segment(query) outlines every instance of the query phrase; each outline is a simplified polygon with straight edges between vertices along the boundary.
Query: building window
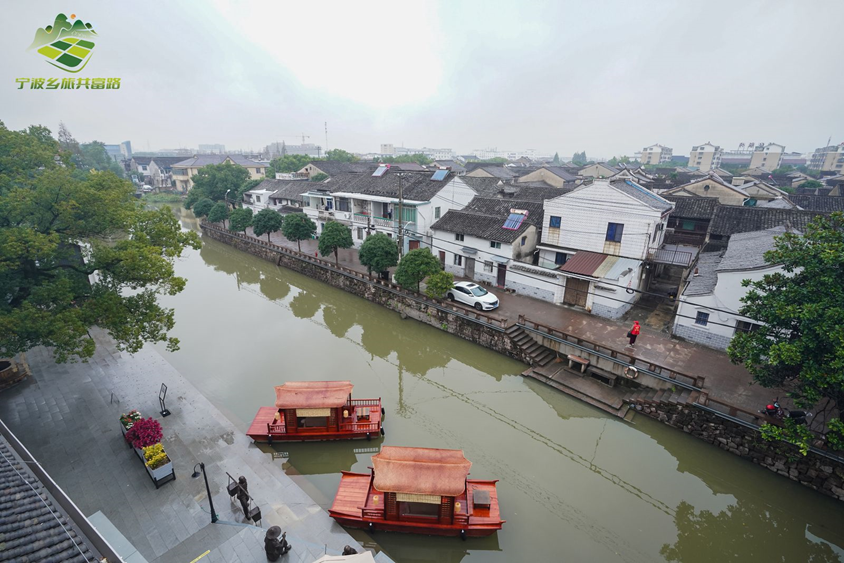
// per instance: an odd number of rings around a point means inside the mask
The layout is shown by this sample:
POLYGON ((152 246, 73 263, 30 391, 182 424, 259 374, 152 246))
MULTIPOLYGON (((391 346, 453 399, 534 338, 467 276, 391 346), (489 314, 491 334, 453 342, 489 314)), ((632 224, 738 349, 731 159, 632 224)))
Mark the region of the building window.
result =
POLYGON ((524 235, 522 238, 521 236, 520 246, 525 246, 527 239, 526 235, 525 237, 524 235))
POLYGON ((549 223, 549 227, 554 228, 560 228, 561 224, 561 217, 555 216, 551 216, 550 219, 549 223))
POLYGON ((695 324, 702 326, 707 326, 709 319, 710 314, 705 312, 699 311, 696 316, 695 320, 695 324))
POLYGON ((743 321, 737 321, 736 326, 736 333, 742 332, 743 333, 750 333, 755 331, 759 329, 760 325, 755 323, 743 321))
POLYGON ((357 237, 359 240, 363 240, 364 238, 364 230, 362 227, 358 227, 357 230, 357 237))
POLYGON ((455 241, 458 241, 463 242, 464 240, 464 234, 460 234, 459 233, 455 234, 455 241))
POLYGON ((621 242, 623 231, 624 224, 610 223, 609 222, 605 241, 614 242, 621 242))
POLYGON ((490 241, 490 247, 496 249, 500 249, 501 247, 501 243, 499 242, 494 241, 490 241))
POLYGON ((256 202, 259 203, 261 202, 261 196, 257 195, 255 196, 256 198, 256 202))
POLYGON ((434 217, 435 219, 439 219, 441 215, 441 208, 439 207, 435 207, 434 212, 434 217))
POLYGON ((457 254, 455 254, 454 257, 454 265, 458 266, 462 266, 462 256, 457 254))
POLYGON ((565 264, 567 260, 567 256, 565 253, 557 252, 555 254, 555 264, 558 265, 563 265, 565 264))
POLYGON ((488 261, 484 262, 484 272, 487 273, 492 273, 493 271, 493 264, 491 261, 488 261))

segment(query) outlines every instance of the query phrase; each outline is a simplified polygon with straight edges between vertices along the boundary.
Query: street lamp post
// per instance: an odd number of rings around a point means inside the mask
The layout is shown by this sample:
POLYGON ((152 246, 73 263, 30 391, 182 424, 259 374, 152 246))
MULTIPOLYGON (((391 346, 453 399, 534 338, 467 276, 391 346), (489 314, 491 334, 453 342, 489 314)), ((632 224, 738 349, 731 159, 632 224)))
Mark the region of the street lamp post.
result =
POLYGON ((228 197, 227 199, 228 194, 231 190, 232 189, 228 189, 225 193, 224 198, 226 206, 226 209, 228 209, 228 197))
POLYGON ((197 470, 197 465, 200 468, 205 482, 206 490, 209 501, 211 514, 211 524, 218 522, 218 518, 213 505, 213 500, 208 482, 204 464, 203 462, 198 462, 194 467, 192 478, 196 478, 200 475, 200 471, 197 470))

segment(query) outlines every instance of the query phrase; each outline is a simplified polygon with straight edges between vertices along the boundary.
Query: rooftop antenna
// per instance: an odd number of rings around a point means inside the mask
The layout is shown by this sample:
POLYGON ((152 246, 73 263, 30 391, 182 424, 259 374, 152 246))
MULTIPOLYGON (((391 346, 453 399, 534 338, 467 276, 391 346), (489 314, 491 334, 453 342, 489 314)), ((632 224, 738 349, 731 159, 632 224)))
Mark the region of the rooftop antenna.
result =
POLYGON ((328 137, 327 120, 325 123, 325 151, 327 152, 329 147, 328 146, 328 137))

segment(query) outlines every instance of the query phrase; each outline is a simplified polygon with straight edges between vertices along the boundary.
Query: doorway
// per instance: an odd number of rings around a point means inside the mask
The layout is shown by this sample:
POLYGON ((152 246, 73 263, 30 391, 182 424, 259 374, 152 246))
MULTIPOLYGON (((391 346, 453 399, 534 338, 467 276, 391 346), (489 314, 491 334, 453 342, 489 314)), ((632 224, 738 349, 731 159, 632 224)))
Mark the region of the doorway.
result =
POLYGON ((441 266, 443 270, 445 269, 446 253, 445 251, 439 251, 439 258, 441 266))
POLYGON ((569 277, 566 281, 565 292, 563 302, 565 304, 585 308, 586 306, 590 282, 587 280, 583 280, 569 277))
POLYGON ((470 257, 466 258, 465 272, 465 276, 470 279, 474 279, 475 267, 475 259, 470 257))
POLYGON ((506 274, 507 268, 506 264, 498 264, 497 275, 497 286, 501 287, 505 287, 506 279, 506 274))

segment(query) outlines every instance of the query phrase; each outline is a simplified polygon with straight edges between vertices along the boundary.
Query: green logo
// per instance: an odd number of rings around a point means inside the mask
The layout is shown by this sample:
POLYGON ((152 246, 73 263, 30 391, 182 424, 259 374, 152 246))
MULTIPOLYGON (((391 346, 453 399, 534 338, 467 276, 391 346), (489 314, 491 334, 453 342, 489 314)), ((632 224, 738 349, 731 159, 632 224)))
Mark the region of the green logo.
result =
POLYGON ((71 14, 70 19, 64 14, 59 13, 56 17, 53 25, 38 29, 29 50, 35 49, 37 53, 45 57, 48 63, 67 72, 75 73, 80 71, 84 68, 91 57, 95 46, 93 39, 97 37, 92 25, 77 19, 75 14, 71 14))

